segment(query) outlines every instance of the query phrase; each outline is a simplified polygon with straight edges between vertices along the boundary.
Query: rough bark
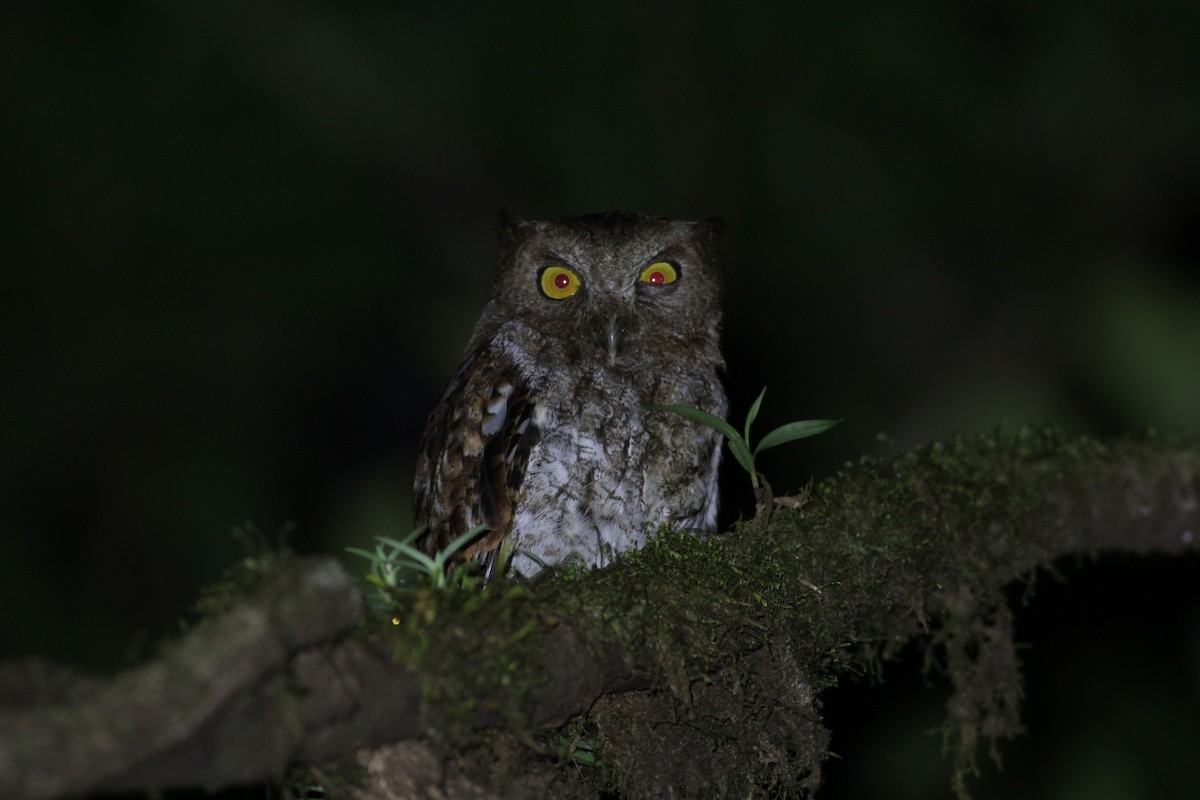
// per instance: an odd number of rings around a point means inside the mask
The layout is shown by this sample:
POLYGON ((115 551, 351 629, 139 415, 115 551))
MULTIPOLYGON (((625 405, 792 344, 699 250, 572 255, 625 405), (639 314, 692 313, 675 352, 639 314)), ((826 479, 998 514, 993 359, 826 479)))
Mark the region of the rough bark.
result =
POLYGON ((470 592, 411 591, 396 597, 391 619, 365 613, 360 587, 336 561, 324 557, 247 560, 209 604, 214 611, 144 664, 110 679, 87 677, 38 659, 0 665, 0 797, 44 798, 128 789, 196 785, 209 788, 280 779, 292 763, 316 765, 312 774, 329 785, 349 780, 345 794, 366 797, 583 796, 598 783, 625 796, 723 796, 816 790, 829 734, 821 722, 819 698, 848 666, 869 669, 915 640, 954 684, 946 728, 955 750, 954 781, 960 792, 978 746, 1019 731, 1020 674, 1003 587, 1064 555, 1107 551, 1194 553, 1200 528, 1200 441, 1066 440, 1050 431, 1028 429, 1013 437, 956 438, 887 460, 866 460, 819 485, 801 508, 777 510, 769 527, 746 525, 706 542, 671 532, 613 568, 470 592), (360 772, 328 766, 357 755, 360 772))

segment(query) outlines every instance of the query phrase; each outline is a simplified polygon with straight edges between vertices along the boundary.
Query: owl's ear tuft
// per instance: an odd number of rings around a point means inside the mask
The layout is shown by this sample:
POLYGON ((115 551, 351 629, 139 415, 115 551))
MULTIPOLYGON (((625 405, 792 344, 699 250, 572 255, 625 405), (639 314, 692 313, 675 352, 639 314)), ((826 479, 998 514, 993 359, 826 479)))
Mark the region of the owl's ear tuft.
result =
POLYGON ((725 229, 725 223, 720 217, 714 216, 709 216, 693 223, 697 233, 703 233, 712 236, 718 235, 725 229))
POLYGON ((509 242, 515 239, 525 231, 529 225, 528 221, 516 213, 506 209, 499 211, 499 237, 502 242, 509 242))

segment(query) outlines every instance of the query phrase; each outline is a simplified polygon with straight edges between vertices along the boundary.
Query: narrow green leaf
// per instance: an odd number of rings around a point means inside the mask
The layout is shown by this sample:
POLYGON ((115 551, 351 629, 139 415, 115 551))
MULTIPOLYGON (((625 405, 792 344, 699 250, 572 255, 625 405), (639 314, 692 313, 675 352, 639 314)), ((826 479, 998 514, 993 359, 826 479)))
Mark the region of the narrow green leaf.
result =
POLYGON ((766 390, 765 386, 752 405, 746 417, 744 438, 748 445, 750 441, 750 433, 751 425, 758 415, 766 390))
POLYGON ((700 409, 684 405, 653 405, 651 409, 676 413, 685 417, 702 423, 720 432, 731 441, 741 438, 735 429, 721 418, 700 409))
POLYGON ((414 541, 427 530, 428 525, 424 524, 417 527, 407 534, 402 541, 404 544, 410 544, 414 541))
POLYGON ((437 554, 444 560, 447 560, 489 527, 485 524, 481 524, 473 527, 459 536, 437 554))
POLYGON ((381 560, 380 555, 377 553, 367 551, 360 548, 348 547, 344 549, 349 553, 363 557, 373 562, 381 560))
MULTIPOLYGON (((521 555, 530 559, 542 569, 547 569, 549 565, 535 553, 529 550, 523 549, 514 549, 510 557, 514 557, 517 555, 521 555)), ((504 563, 497 566, 501 567, 506 567, 507 563, 507 558, 504 563)))
POLYGON ((765 449, 799 439, 809 437, 824 432, 842 420, 806 420, 789 423, 779 427, 766 434, 756 447, 755 454, 765 449))
MULTIPOLYGON (((399 551, 397 555, 406 557, 413 566, 420 571, 427 573, 437 569, 437 563, 434 558, 429 557, 424 553, 411 547, 404 545, 399 551)), ((404 563, 397 560, 397 566, 404 568, 404 563)))
POLYGON ((728 441, 729 447, 731 452, 742 467, 751 475, 752 479, 756 478, 756 472, 754 464, 754 458, 744 440, 740 436, 728 441))
POLYGON ((428 525, 421 525, 406 534, 403 539, 397 540, 389 537, 381 536, 373 537, 376 542, 393 547, 401 545, 410 545, 419 536, 426 531, 428 525))

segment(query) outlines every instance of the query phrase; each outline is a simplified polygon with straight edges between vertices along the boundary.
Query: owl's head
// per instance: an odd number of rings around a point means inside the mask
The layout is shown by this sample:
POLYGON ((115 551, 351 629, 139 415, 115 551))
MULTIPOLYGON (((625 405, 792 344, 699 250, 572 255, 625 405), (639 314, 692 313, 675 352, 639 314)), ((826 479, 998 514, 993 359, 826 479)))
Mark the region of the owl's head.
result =
POLYGON ((517 319, 552 337, 558 337, 575 352, 593 351, 611 366, 627 356, 640 357, 656 349, 683 352, 716 347, 720 316, 715 240, 721 224, 717 220, 679 221, 627 213, 616 212, 550 220, 526 220, 509 217, 502 220, 500 263, 486 317, 494 321, 517 319))

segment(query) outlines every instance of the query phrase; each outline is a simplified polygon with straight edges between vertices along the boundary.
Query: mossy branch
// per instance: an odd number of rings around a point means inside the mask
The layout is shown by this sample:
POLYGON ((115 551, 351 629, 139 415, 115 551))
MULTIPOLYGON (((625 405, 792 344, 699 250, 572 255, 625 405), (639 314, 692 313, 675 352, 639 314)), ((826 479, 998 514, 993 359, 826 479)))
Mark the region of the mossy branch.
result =
POLYGON ((313 763, 360 752, 378 784, 433 781, 449 796, 580 796, 582 774, 629 798, 657 796, 669 785, 678 796, 738 796, 815 790, 828 740, 815 700, 848 671, 870 670, 909 643, 919 641, 955 686, 945 730, 960 794, 977 748, 1017 731, 1020 678, 1003 587, 1066 554, 1111 551, 1193 553, 1200 528, 1200 441, 1067 440, 1049 431, 1027 430, 1014 437, 955 438, 885 461, 869 459, 818 485, 802 509, 778 511, 767 529, 746 525, 707 541, 672 532, 609 569, 469 592, 422 588, 404 595, 399 623, 364 615, 360 593, 341 567, 329 559, 283 559, 249 594, 163 648, 158 658, 112 679, 83 678, 38 661, 0 665, 0 795, 32 798, 184 785, 213 787, 278 779, 290 762, 313 763), (582 742, 596 767, 554 753, 559 741, 582 742))

